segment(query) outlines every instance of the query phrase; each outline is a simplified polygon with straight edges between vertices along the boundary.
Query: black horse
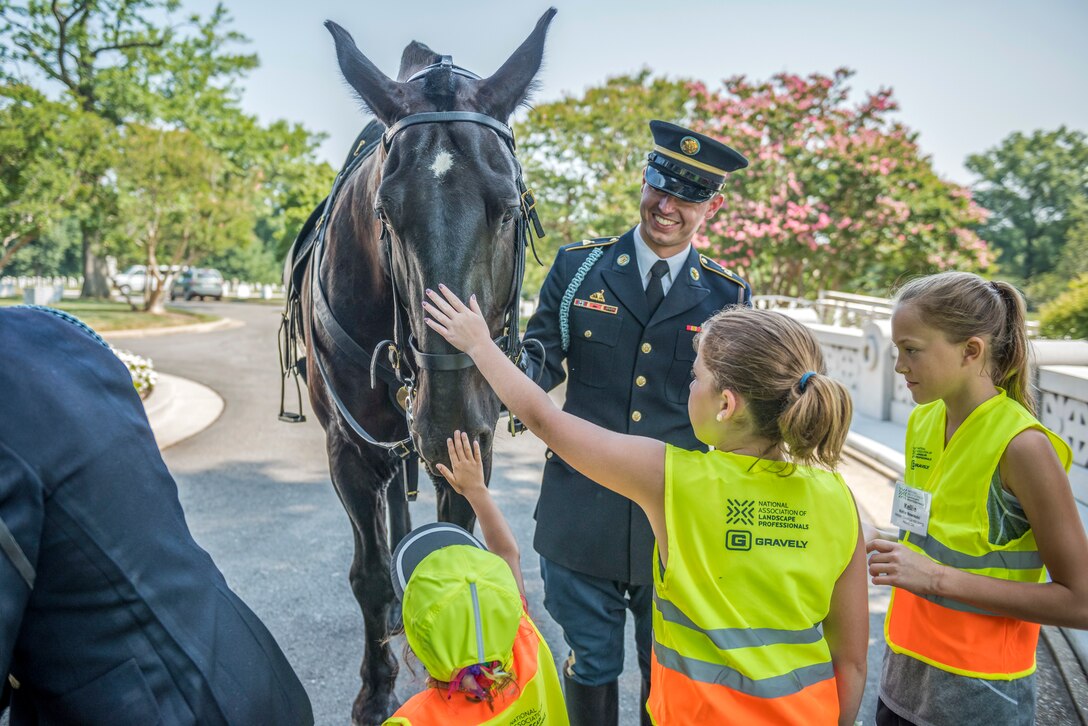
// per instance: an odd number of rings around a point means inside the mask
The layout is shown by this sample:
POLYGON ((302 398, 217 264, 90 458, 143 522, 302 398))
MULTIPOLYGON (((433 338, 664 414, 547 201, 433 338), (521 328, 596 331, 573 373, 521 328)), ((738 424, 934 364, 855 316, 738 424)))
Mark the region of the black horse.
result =
POLYGON ((359 51, 348 31, 328 21, 344 77, 378 120, 360 136, 328 199, 296 241, 286 272, 296 291, 285 317, 288 344, 297 335, 305 349, 305 363, 286 352, 286 363, 304 372, 312 407, 325 431, 332 481, 352 523, 355 548, 349 579, 365 621, 365 650, 360 671, 363 684, 351 710, 354 724, 380 724, 397 706, 392 690, 399 665, 387 642, 393 597, 389 571, 390 549, 410 528, 400 472, 410 472, 413 452, 419 454, 437 486, 438 518, 472 528, 476 520, 468 504, 435 474, 434 463, 449 463, 445 440, 457 428, 480 440, 489 477, 492 439, 500 408, 497 398, 470 361, 423 324, 423 292, 442 282, 458 293, 475 293, 497 339, 515 359, 519 354, 517 312, 526 236, 536 221, 506 120, 526 100, 541 62, 546 30, 556 10, 548 9, 531 34, 493 76, 481 79, 415 41, 404 50, 397 81, 388 78, 359 51))

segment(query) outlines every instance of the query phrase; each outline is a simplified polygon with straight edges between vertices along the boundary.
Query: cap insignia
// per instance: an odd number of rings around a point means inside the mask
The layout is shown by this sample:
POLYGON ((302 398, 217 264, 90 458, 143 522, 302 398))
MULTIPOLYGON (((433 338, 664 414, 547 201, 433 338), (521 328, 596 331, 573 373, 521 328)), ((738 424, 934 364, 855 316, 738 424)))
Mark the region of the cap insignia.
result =
POLYGON ((684 136, 680 143, 680 148, 683 153, 689 156, 693 156, 699 152, 701 145, 698 140, 690 136, 684 136))
POLYGON ((602 290, 595 292, 590 295, 590 300, 603 303, 605 302, 604 290, 602 290))
POLYGON ((625 266, 629 263, 630 259, 629 254, 621 254, 617 259, 617 264, 621 266, 625 266))
POLYGON ((691 280, 698 281, 700 277, 698 270, 693 267, 689 269, 691 280))

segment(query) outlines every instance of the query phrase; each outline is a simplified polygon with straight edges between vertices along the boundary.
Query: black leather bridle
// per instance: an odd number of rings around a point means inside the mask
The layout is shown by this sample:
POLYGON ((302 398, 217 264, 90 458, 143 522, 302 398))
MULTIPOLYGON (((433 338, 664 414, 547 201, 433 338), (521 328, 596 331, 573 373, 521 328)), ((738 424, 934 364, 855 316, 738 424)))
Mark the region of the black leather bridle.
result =
MULTIPOLYGON (((381 208, 376 209, 380 221, 393 297, 394 316, 392 338, 379 342, 369 354, 351 337, 337 320, 327 299, 320 276, 320 263, 327 227, 325 223, 342 183, 358 166, 364 157, 359 155, 361 143, 353 158, 337 176, 316 227, 310 273, 312 311, 310 328, 311 340, 319 324, 338 347, 356 363, 369 369, 371 387, 376 388, 380 353, 385 351, 389 365, 401 386, 396 399, 403 409, 410 431, 418 369, 448 371, 461 370, 473 366, 471 358, 463 353, 436 354, 420 351, 413 335, 404 330, 402 303, 398 298, 398 282, 394 273, 392 259, 392 244, 395 232, 381 208)), ((486 114, 464 111, 439 111, 413 114, 401 119, 385 131, 381 140, 386 153, 400 132, 413 125, 435 123, 468 122, 483 125, 497 133, 509 149, 517 171, 516 183, 520 199, 520 213, 515 221, 514 262, 511 296, 503 317, 502 334, 493 340, 513 362, 520 363, 524 352, 519 330, 519 306, 526 259, 526 247, 532 247, 536 260, 534 237, 543 237, 544 233, 535 209, 535 198, 524 182, 521 165, 517 159, 514 135, 509 126, 486 114)), ((354 417, 335 390, 325 367, 315 349, 314 361, 332 401, 346 424, 365 442, 386 449, 402 459, 413 453, 412 436, 396 441, 382 441, 372 437, 354 417)), ((480 77, 452 63, 452 56, 441 56, 440 61, 424 68, 409 78, 407 82, 413 82, 440 68, 477 81, 480 77)))

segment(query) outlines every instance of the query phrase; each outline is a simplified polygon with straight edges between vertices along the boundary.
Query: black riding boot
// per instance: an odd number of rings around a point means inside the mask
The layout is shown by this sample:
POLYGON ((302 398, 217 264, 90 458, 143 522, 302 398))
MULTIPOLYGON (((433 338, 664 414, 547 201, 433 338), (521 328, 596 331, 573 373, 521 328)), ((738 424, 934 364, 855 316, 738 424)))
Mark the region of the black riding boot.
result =
POLYGON ((618 722, 618 680, 599 686, 589 686, 578 683, 564 672, 564 688, 567 710, 571 726, 616 726, 618 722))
POLYGON ((641 683, 641 701, 640 722, 641 726, 652 726, 652 722, 646 707, 648 701, 650 690, 650 681, 644 678, 641 683))

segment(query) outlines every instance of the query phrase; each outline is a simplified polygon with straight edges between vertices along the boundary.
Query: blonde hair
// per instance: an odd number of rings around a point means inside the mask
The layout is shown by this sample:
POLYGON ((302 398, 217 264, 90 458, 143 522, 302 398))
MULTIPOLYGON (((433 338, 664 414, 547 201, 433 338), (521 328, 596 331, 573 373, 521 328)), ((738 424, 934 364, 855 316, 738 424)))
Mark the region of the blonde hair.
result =
POLYGON ((841 383, 827 375, 820 344, 805 326, 777 312, 732 306, 714 315, 702 326, 700 353, 718 388, 734 390, 745 399, 754 432, 784 448, 793 462, 807 465, 818 464, 833 470, 839 462, 852 415, 852 403, 849 393, 841 383))
POLYGON ((897 306, 911 305, 917 310, 924 323, 942 332, 950 343, 961 343, 972 337, 980 337, 986 341, 988 351, 987 368, 994 385, 1004 389, 1010 398, 1020 403, 1034 415, 1036 411, 1035 394, 1030 383, 1030 344, 1027 336, 1025 303, 1019 292, 1007 282, 985 280, 976 274, 964 272, 945 272, 912 280, 900 288, 896 296, 897 306))

